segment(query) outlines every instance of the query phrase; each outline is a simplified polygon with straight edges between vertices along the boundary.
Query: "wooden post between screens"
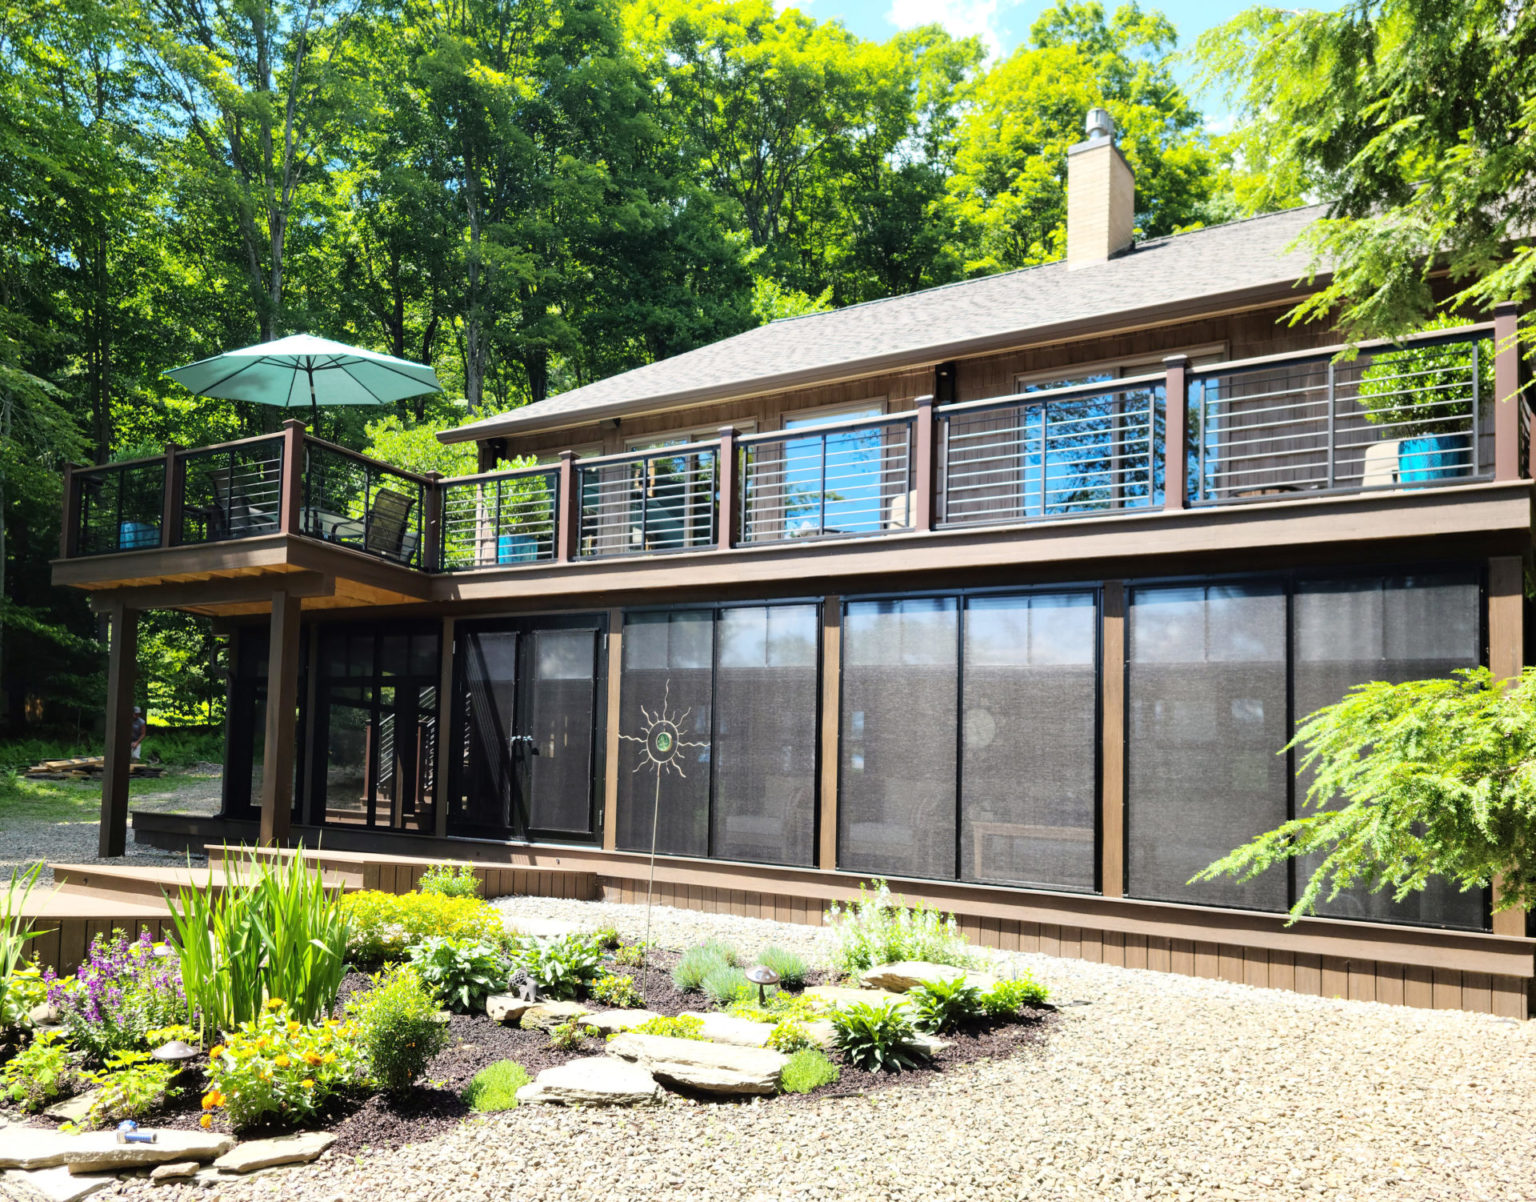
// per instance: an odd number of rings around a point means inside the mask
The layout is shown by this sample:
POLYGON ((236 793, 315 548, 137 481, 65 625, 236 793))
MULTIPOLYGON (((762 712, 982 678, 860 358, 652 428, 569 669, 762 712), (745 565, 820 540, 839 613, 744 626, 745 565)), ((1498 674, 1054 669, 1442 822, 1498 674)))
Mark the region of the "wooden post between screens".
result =
POLYGON ((426 473, 429 483, 424 490, 422 537, 423 544, 419 551, 420 563, 423 571, 438 572, 441 564, 443 497, 442 485, 443 473, 433 470, 426 473))
POLYGON ((932 531, 935 521, 937 480, 936 465, 936 424, 934 412, 934 397, 921 395, 916 401, 913 435, 914 474, 913 503, 909 518, 915 531, 932 531))
POLYGON ((1164 510, 1183 510, 1186 506, 1186 456, 1185 452, 1189 358, 1185 355, 1174 355, 1164 359, 1166 374, 1165 397, 1164 480, 1164 510))
POLYGON ((1495 478, 1499 481, 1519 479, 1520 379, 1520 351, 1518 343, 1518 305, 1507 302, 1494 307, 1494 325, 1495 384, 1493 410, 1495 478))
POLYGON ((137 611, 116 602, 108 610, 110 635, 105 722, 106 721, 101 813, 99 827, 99 854, 103 857, 119 857, 125 855, 131 765, 132 715, 137 649, 137 611))
POLYGON ((729 550, 735 545, 739 532, 738 527, 741 514, 737 448, 736 441, 737 431, 732 427, 726 426, 719 429, 720 448, 718 454, 719 471, 716 545, 719 550, 729 550))
POLYGON ((819 795, 817 867, 830 872, 837 869, 839 766, 841 641, 842 629, 842 605, 840 596, 828 596, 823 599, 821 648, 822 668, 820 781, 819 795))
POLYGON ((572 561, 579 555, 581 506, 580 489, 575 452, 565 449, 559 456, 556 531, 556 560, 563 563, 572 561))
MULTIPOLYGON (((1512 681, 1518 678, 1523 668, 1524 634, 1524 561, 1520 556, 1490 558, 1488 574, 1488 609, 1489 667, 1496 680, 1512 681)), ((1526 911, 1521 908, 1494 912, 1492 920, 1493 934, 1522 937, 1526 934, 1526 911)), ((1497 878, 1493 885, 1496 903, 1502 888, 1501 882, 1497 878)))
POLYGON ((267 846, 284 846, 290 838, 296 730, 297 689, 300 659, 300 600, 286 592, 280 591, 273 594, 269 636, 268 682, 259 842, 267 846))
POLYGON ((1126 591, 1122 580, 1104 581, 1102 592, 1102 618, 1101 711, 1100 852, 1101 893, 1107 897, 1124 896, 1125 854, 1125 655, 1126 591))

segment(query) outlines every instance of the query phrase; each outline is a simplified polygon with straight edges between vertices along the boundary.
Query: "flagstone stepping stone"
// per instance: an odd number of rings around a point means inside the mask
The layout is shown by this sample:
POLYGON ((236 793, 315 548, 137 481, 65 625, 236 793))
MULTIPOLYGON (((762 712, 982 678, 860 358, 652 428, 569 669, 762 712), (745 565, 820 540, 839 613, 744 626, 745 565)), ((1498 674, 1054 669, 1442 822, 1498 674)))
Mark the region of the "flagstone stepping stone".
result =
POLYGON ((534 1081, 516 1091, 519 1104, 553 1104, 599 1106, 630 1106, 654 1104, 660 1100, 661 1090, 651 1073, 636 1063, 610 1056, 596 1056, 575 1060, 541 1071, 534 1081))
POLYGON ((500 1023, 517 1023, 528 1010, 538 1003, 526 1000, 515 994, 492 994, 486 998, 486 1014, 492 1021, 500 1023))
POLYGON ((772 1024, 757 1022, 717 1012, 685 1012, 683 1016, 698 1018, 702 1023, 702 1034, 705 1039, 714 1043, 754 1048, 766 1047, 768 1038, 774 1028, 772 1024))
POLYGON ((226 1173, 241 1174, 279 1165, 311 1162, 332 1146, 336 1137, 329 1132, 298 1132, 289 1135, 241 1143, 214 1161, 213 1167, 226 1173))
POLYGON ((552 1001, 539 1003, 529 1008, 522 1014, 519 1024, 523 1029, 536 1029, 547 1030, 553 1027, 591 1013, 579 1003, 567 1001, 552 1001))
POLYGON ((830 1021, 822 1020, 802 1021, 801 1024, 810 1039, 824 1051, 832 1051, 836 1046, 836 1029, 830 1021))
POLYGON ((156 1143, 117 1144, 115 1134, 109 1131, 72 1134, 41 1129, 12 1126, 0 1131, 0 1168, 35 1169, 66 1165, 77 1175, 99 1171, 139 1167, 190 1159, 202 1161, 212 1160, 235 1146, 234 1137, 217 1133, 158 1130, 156 1143))
POLYGON ((582 1022, 595 1028, 605 1035, 618 1034, 626 1030, 642 1024, 658 1016, 655 1012, 643 1009, 618 1009, 591 1014, 583 1017, 582 1022))
POLYGON ((36 1199, 48 1202, 77 1202, 117 1183, 118 1177, 111 1175, 73 1175, 64 1165, 36 1170, 8 1170, 0 1174, 0 1197, 31 1200, 36 1199))
POLYGON ((195 1177, 201 1169, 200 1163, 196 1161, 186 1161, 160 1165, 153 1169, 150 1173, 150 1179, 155 1182, 184 1180, 195 1177))
POLYGON ((991 976, 967 971, 958 967, 918 961, 904 961, 872 967, 862 974, 861 983, 867 988, 904 992, 920 984, 952 980, 959 977, 966 977, 970 983, 983 990, 990 989, 995 982, 991 976))
POLYGON ((771 1049, 741 1047, 696 1040, 627 1033, 609 1041, 608 1054, 640 1064, 661 1082, 713 1094, 730 1095, 761 1095, 777 1093, 781 1073, 788 1057, 771 1049))
POLYGON ((60 1122, 84 1123, 89 1116, 92 1105, 101 1092, 99 1088, 89 1090, 55 1104, 44 1111, 45 1116, 60 1122))
POLYGON ((814 998, 836 1010, 857 1003, 865 1003, 878 1006, 893 1001, 906 1005, 908 1001, 900 995, 879 989, 864 989, 840 986, 814 986, 804 989, 804 996, 814 998))

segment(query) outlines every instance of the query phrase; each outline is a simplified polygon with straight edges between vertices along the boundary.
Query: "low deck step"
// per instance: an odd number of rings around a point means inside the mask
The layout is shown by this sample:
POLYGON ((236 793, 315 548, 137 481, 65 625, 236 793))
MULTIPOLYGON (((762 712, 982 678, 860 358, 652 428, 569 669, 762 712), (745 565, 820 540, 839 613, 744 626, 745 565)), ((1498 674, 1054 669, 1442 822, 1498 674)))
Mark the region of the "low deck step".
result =
MULTIPOLYGON (((205 867, 155 867, 99 864, 49 864, 61 893, 76 895, 109 894, 118 897, 138 897, 159 903, 167 894, 174 896, 183 888, 223 890, 230 881, 238 881, 243 877, 238 868, 231 868, 215 863, 205 867)), ((328 887, 350 891, 359 887, 359 883, 346 879, 343 875, 327 872, 321 878, 328 887)))

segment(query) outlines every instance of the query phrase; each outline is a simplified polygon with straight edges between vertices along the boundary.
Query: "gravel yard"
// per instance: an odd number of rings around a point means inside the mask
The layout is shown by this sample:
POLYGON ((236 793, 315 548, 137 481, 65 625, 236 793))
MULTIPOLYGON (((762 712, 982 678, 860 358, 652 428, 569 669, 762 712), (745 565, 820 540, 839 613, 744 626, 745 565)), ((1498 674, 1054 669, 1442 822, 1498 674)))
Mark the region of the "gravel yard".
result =
MULTIPOLYGON (((1316 1197, 1346 1199, 1536 1199, 1536 1133, 1524 1117, 1536 1088, 1536 1025, 1454 1012, 1432 1012, 1317 998, 1034 955, 998 954, 1031 968, 1068 1007, 1047 1041, 1007 1061, 982 1062, 862 1097, 698 1106, 678 1099, 648 1111, 584 1111, 532 1106, 464 1124, 445 1136, 391 1152, 340 1157, 250 1180, 217 1183, 223 1200, 281 1198, 304 1202, 641 1199, 911 1199, 1192 1199, 1316 1197)), ((717 935, 750 950, 770 942, 814 953, 821 937, 815 928, 660 908, 653 914, 652 939, 673 949, 717 935)), ((511 919, 613 924, 631 938, 644 930, 643 907, 518 897, 500 903, 511 919)), ((209 1197, 202 1191, 121 1186, 135 1198, 209 1197)))

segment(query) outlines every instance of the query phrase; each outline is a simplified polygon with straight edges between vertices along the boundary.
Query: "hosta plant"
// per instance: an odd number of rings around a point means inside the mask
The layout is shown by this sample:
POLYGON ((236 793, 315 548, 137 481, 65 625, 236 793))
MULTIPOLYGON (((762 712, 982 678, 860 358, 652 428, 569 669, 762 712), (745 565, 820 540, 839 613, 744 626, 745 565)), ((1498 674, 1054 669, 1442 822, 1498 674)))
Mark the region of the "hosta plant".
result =
POLYGON ((508 965, 499 947, 491 943, 433 937, 410 947, 407 954, 420 979, 449 1009, 465 1013, 483 1009, 486 997, 502 988, 507 978, 508 965))
POLYGON ((947 980, 936 980, 920 983, 907 993, 915 1027, 930 1033, 941 1033, 978 1016, 982 1010, 982 996, 980 990, 961 975, 947 980))
POLYGON ((912 1022, 901 1005, 893 1000, 879 1004, 855 1003, 835 1011, 831 1017, 837 1045, 851 1064, 872 1071, 898 1071, 918 1066, 921 1054, 911 1045, 915 1032, 912 1022))
POLYGON ((570 1000, 580 997, 602 973, 602 949, 587 936, 569 935, 558 939, 525 941, 514 951, 512 959, 538 983, 542 995, 558 1000, 570 1000))
POLYGON ((1017 1016, 1021 1010, 1046 1005, 1048 998, 1048 990, 1026 972, 1017 977, 999 980, 981 996, 981 1008, 990 1018, 1008 1020, 1017 1016))

